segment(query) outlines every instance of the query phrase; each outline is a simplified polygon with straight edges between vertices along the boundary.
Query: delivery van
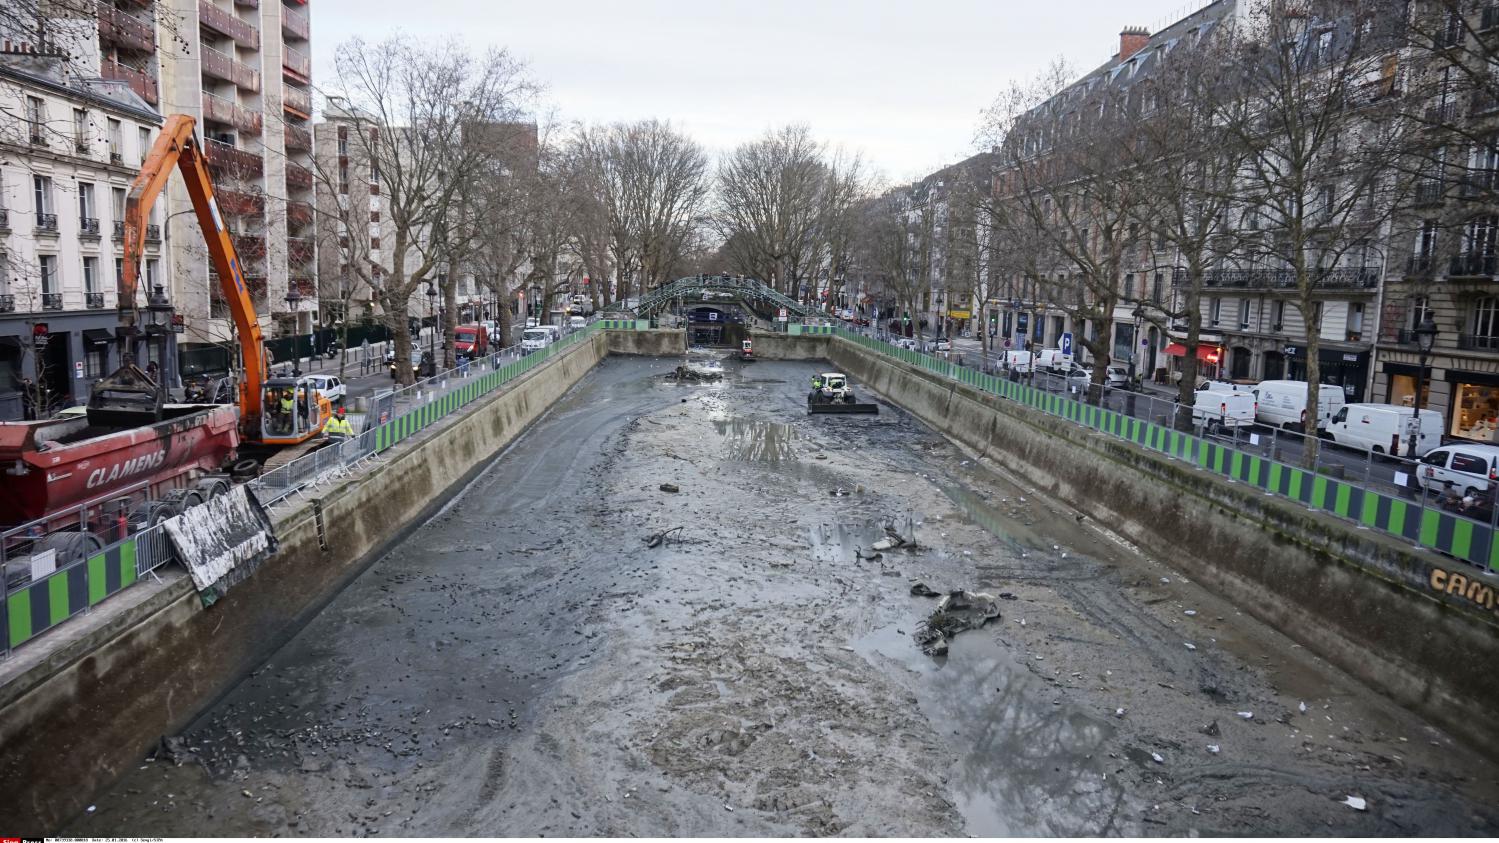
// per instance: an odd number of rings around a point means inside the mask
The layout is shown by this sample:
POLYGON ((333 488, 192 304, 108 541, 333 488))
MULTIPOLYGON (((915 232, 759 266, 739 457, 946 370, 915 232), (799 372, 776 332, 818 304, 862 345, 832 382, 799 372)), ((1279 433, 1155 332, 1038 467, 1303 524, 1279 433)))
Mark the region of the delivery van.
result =
POLYGON ((1033 356, 1031 352, 1026 350, 1012 350, 1006 352, 1005 357, 1006 368, 1014 372, 1025 374, 1033 371, 1033 356))
POLYGON ((457 354, 474 359, 482 356, 488 353, 489 345, 489 336, 488 329, 481 323, 459 325, 455 330, 454 339, 454 347, 457 354))
POLYGON ((1209 434, 1253 426, 1255 419, 1255 401, 1252 393, 1245 391, 1223 391, 1201 390, 1194 393, 1195 399, 1192 412, 1194 426, 1202 426, 1209 434))
POLYGON ((1345 404, 1334 413, 1326 428, 1327 437, 1339 445, 1378 454, 1419 458, 1440 445, 1444 419, 1437 410, 1422 409, 1419 414, 1420 425, 1414 454, 1409 452, 1410 427, 1416 418, 1412 409, 1388 404, 1357 403, 1345 404))
MULTIPOLYGON (((1258 402, 1257 419, 1261 424, 1272 427, 1305 431, 1309 415, 1307 405, 1308 386, 1306 382, 1283 380, 1266 380, 1253 387, 1258 402)), ((1325 429, 1331 419, 1346 402, 1342 387, 1331 384, 1321 384, 1318 391, 1318 410, 1316 414, 1316 426, 1319 431, 1325 429)))
POLYGON ((1036 356, 1034 364, 1038 370, 1058 373, 1062 373, 1071 369, 1074 361, 1073 356, 1058 349, 1043 349, 1036 356))

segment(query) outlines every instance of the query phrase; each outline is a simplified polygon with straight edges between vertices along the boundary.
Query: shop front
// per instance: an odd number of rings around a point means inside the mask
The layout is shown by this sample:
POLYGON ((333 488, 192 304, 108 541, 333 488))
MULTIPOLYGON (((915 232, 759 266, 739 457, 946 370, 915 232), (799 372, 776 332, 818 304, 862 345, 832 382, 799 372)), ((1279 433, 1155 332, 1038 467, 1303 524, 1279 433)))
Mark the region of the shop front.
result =
POLYGON ((1486 443, 1499 443, 1499 375, 1448 369, 1446 379, 1450 385, 1450 404, 1447 415, 1448 421, 1448 436, 1486 443))
MULTIPOLYGON (((1213 380, 1218 379, 1223 358, 1223 349, 1220 345, 1203 343, 1196 346, 1196 356, 1198 360, 1198 377, 1213 380)), ((1186 347, 1180 342, 1171 342, 1165 349, 1167 355, 1173 358, 1173 368, 1176 373, 1180 372, 1180 359, 1186 356, 1186 347)))
MULTIPOLYGON (((1330 348, 1320 348, 1319 353, 1320 383, 1340 386, 1343 390, 1346 401, 1351 403, 1363 401, 1369 372, 1369 352, 1330 348)), ((1302 345, 1285 345, 1283 350, 1287 380, 1307 381, 1307 348, 1302 345)))

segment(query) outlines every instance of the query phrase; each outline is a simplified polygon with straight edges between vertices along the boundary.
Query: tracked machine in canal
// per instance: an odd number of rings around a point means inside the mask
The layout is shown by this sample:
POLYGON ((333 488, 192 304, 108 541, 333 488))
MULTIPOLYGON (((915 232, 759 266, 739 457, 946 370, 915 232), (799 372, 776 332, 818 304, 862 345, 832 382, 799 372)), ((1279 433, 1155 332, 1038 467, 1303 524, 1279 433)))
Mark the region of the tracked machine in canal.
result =
POLYGON ((834 372, 821 374, 815 379, 814 386, 807 397, 808 413, 878 414, 878 404, 866 402, 858 402, 852 388, 849 384, 846 375, 834 372))

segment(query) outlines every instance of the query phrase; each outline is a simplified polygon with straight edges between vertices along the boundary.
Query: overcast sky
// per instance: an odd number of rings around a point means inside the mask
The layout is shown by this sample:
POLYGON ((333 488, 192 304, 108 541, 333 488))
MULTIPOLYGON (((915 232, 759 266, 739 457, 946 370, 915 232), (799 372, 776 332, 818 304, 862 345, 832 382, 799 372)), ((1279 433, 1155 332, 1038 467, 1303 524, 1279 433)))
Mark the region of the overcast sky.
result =
POLYGON ((1010 79, 1031 77, 1059 55, 1080 71, 1101 63, 1117 50, 1119 29, 1129 24, 1158 28, 1207 3, 1172 0, 869 0, 857 3, 825 0, 566 0, 562 2, 495 0, 420 0, 402 3, 372 3, 368 0, 317 0, 310 4, 317 77, 330 80, 334 46, 355 34, 375 41, 399 30, 422 36, 459 36, 472 46, 501 45, 525 59, 546 87, 545 100, 563 119, 601 122, 656 117, 670 120, 717 153, 784 123, 808 123, 818 137, 860 153, 891 181, 909 181, 971 154, 980 113, 1010 79))

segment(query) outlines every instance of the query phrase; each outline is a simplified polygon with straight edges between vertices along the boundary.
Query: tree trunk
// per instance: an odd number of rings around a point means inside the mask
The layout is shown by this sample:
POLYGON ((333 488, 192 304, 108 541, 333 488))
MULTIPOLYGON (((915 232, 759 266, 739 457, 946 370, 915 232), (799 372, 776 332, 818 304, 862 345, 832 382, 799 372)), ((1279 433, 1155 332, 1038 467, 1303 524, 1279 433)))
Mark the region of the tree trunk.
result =
POLYGON ((392 322, 391 326, 396 382, 402 385, 413 384, 411 351, 412 341, 410 329, 409 301, 407 297, 394 294, 386 294, 383 301, 388 319, 392 322))
POLYGON ((444 311, 442 315, 442 328, 444 340, 444 369, 453 369, 456 365, 456 331, 458 315, 456 292, 456 280, 450 280, 444 287, 443 291, 444 311))
POLYGON ((1304 293, 1297 306, 1301 309, 1307 339, 1306 348, 1306 372, 1307 392, 1305 436, 1303 450, 1303 466, 1310 469, 1315 467, 1318 460, 1320 441, 1317 435, 1317 423, 1319 419, 1320 381, 1320 325, 1315 323, 1315 308, 1308 285, 1302 284, 1304 293))
POLYGON ((1196 382, 1198 366, 1197 349, 1200 343, 1201 325, 1200 296, 1202 273, 1199 268, 1189 266, 1190 282, 1184 303, 1184 308, 1187 321, 1187 335, 1185 339, 1181 378, 1178 386, 1177 409, 1174 424, 1176 429, 1185 431, 1192 429, 1192 412, 1196 398, 1196 382))

